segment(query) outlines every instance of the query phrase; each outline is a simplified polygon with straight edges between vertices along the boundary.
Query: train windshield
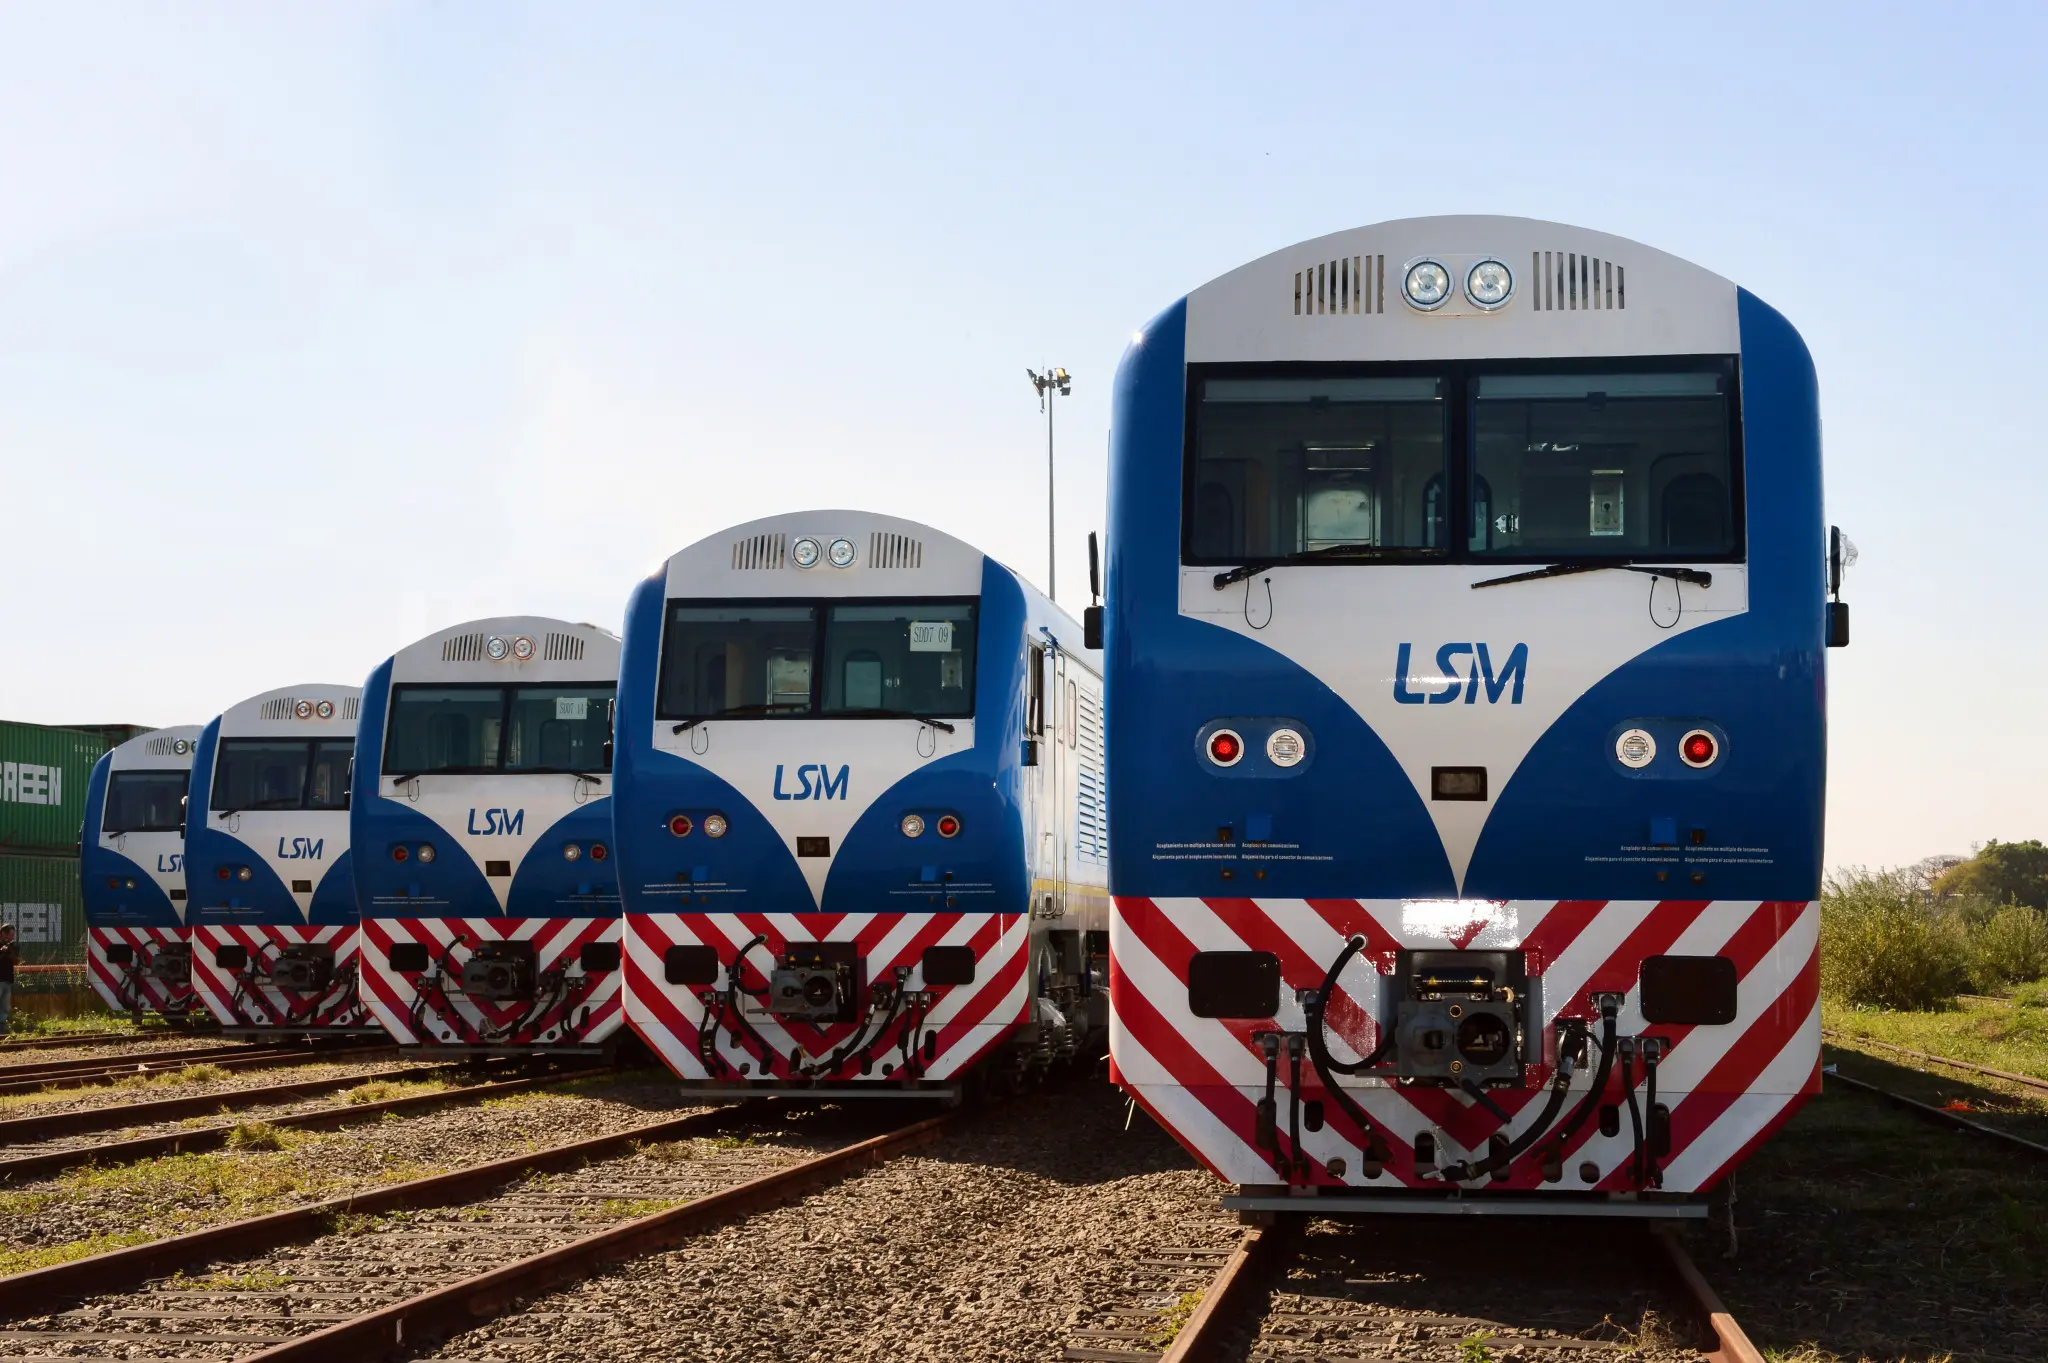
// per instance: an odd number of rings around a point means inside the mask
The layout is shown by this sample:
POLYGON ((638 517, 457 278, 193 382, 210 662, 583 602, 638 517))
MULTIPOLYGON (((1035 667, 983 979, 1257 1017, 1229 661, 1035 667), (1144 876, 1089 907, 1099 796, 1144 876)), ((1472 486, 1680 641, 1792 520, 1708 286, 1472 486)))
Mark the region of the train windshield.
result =
POLYGON ((1472 426, 1473 553, 1577 559, 1609 557, 1726 557, 1737 549, 1729 374, 1689 372, 1479 374, 1473 381, 1472 426))
POLYGON ((604 744, 611 735, 616 685, 540 685, 511 688, 502 768, 511 772, 598 772, 610 770, 604 744))
POLYGON ((1448 504, 1445 381, 1435 376, 1214 378, 1201 381, 1195 415, 1194 467, 1187 512, 1186 543, 1193 562, 1226 562, 1348 550, 1398 550, 1427 555, 1443 550, 1442 519, 1448 504))
POLYGON ((219 812, 302 808, 305 798, 313 744, 306 740, 222 739, 216 755, 210 807, 219 812))
POLYGON ((491 685, 393 687, 382 771, 387 775, 574 772, 609 771, 603 745, 610 736, 616 685, 610 682, 538 684, 511 688, 491 685))
POLYGON ((972 716, 976 604, 970 600, 887 603, 835 603, 828 606, 824 629, 821 713, 897 713, 938 718, 972 716))
POLYGON ((327 739, 314 742, 305 806, 312 809, 343 810, 349 808, 349 770, 353 755, 354 739, 327 739))
POLYGON ((724 717, 787 718, 840 715, 861 716, 968 717, 972 716, 977 604, 971 597, 915 600, 849 600, 750 604, 670 602, 663 652, 658 717, 676 720, 724 717))
POLYGON ((176 832, 181 828, 183 820, 183 800, 187 790, 189 773, 182 771, 129 771, 110 774, 102 828, 106 833, 176 832))

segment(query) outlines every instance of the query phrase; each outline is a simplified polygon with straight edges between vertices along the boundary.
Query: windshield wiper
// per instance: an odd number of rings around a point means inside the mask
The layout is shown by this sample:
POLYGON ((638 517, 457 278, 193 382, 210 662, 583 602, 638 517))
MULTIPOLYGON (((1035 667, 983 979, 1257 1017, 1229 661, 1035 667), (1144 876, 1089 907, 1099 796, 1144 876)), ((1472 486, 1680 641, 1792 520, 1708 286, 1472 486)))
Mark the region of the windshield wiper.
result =
POLYGON ((1585 561, 1567 561, 1533 570, 1485 580, 1471 584, 1474 589, 1610 569, 1634 572, 1709 587, 1713 581, 1711 573, 1702 570, 1611 562, 1585 561))
POLYGON ((1274 567, 1321 559, 1370 558, 1384 556, 1395 551, 1380 546, 1363 543, 1345 543, 1324 546, 1311 550, 1251 560, 1238 567, 1216 574, 1213 580, 1215 589, 1219 590, 1274 567))
POLYGON ((858 707, 822 712, 822 717, 842 718, 847 717, 889 718, 911 719, 943 732, 956 733, 956 726, 946 721, 914 713, 889 709, 882 707, 858 707))
POLYGON ((786 712, 797 714, 808 713, 808 702, 801 704, 790 702, 760 702, 731 707, 716 713, 692 717, 674 724, 671 732, 678 734, 707 721, 735 715, 786 712))

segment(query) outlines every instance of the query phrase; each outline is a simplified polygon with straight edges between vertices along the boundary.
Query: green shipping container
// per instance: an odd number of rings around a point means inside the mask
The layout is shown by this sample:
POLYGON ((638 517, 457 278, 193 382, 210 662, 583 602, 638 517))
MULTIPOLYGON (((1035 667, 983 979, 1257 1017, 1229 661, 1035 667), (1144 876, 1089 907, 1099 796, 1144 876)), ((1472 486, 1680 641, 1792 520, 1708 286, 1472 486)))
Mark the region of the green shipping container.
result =
POLYGON ((0 721, 0 852, 78 853, 86 792, 91 769, 110 746, 104 737, 76 730, 0 721))
POLYGON ((80 886, 80 863, 76 857, 0 855, 0 920, 16 926, 17 963, 25 965, 77 964, 85 959, 86 926, 80 886))

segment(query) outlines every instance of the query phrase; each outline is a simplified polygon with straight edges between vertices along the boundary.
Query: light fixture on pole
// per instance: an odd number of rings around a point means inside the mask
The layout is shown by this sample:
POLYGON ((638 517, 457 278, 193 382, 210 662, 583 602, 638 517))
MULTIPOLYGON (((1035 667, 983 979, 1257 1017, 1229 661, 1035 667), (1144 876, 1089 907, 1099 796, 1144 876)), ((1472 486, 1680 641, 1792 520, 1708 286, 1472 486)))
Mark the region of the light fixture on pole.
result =
POLYGON ((1052 397, 1071 395, 1071 380, 1067 370, 1060 368, 1049 368, 1042 374, 1027 367, 1027 373, 1041 399, 1041 409, 1048 417, 1048 575, 1047 598, 1056 598, 1056 550, 1054 492, 1054 429, 1052 397))

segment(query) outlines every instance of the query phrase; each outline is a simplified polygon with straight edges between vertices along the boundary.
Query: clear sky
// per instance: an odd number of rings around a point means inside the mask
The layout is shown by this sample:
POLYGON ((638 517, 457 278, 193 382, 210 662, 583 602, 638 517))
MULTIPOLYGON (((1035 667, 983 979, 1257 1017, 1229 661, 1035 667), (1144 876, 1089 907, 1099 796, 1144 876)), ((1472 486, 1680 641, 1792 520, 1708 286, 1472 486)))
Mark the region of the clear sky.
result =
POLYGON ((1829 511, 1864 551, 1849 581, 1857 641, 1832 662, 1831 863, 1892 864, 1998 837, 2048 836, 2038 717, 2048 666, 2048 588, 2032 555, 2048 538, 2048 450, 2027 406, 2043 394, 2048 8, 1951 6, 1015 6, 0 3, 0 717, 46 722, 200 722, 248 693, 300 681, 354 681, 402 643, 465 617, 534 611, 617 626, 629 588, 667 554, 727 524, 805 505, 867 506, 939 524, 1043 580, 1043 426, 1024 366, 1060 363, 1076 376, 1060 419, 1061 600, 1085 605, 1084 532, 1101 526, 1109 378, 1131 330, 1198 283, 1291 242, 1388 217, 1489 211, 1563 220, 1641 240, 1730 276, 1785 312, 1809 339, 1822 377, 1829 511))

